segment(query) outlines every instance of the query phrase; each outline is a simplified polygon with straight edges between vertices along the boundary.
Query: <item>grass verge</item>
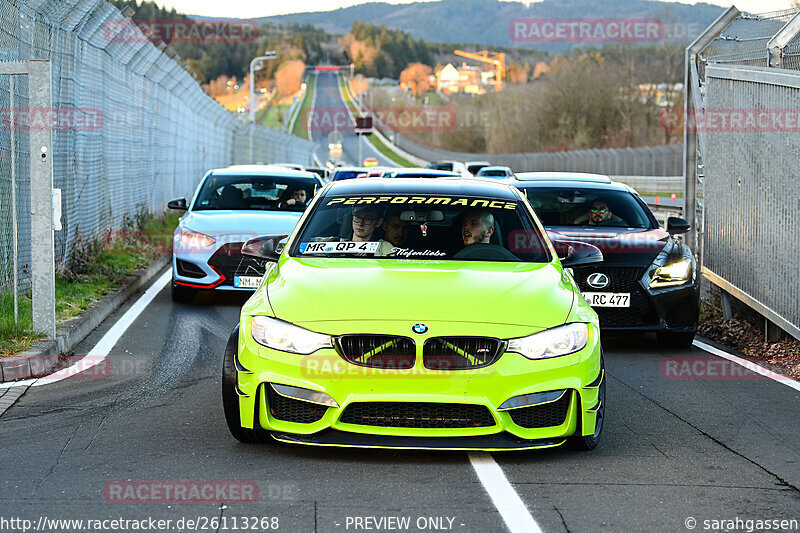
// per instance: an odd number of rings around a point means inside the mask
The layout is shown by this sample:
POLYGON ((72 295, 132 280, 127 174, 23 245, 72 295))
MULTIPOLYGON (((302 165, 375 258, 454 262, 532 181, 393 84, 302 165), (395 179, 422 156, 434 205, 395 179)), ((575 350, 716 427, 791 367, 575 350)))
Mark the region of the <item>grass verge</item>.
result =
MULTIPOLYGON (((670 199, 672 193, 668 193, 649 191, 641 191, 637 189, 638 194, 643 197, 658 197, 661 199, 670 199)), ((682 199, 684 195, 681 191, 680 193, 676 193, 676 199, 682 199)))
POLYGON ((303 100, 295 115, 297 117, 294 123, 291 133, 296 136, 309 140, 310 139, 307 124, 308 115, 313 99, 315 89, 316 75, 310 75, 305 78, 306 90, 303 100))
MULTIPOLYGON (((126 223, 123 230, 109 232, 103 239, 91 242, 81 242, 76 246, 68 270, 56 272, 56 322, 60 324, 88 309, 103 296, 121 287, 129 276, 148 265, 160 256, 171 251, 172 234, 178 222, 178 216, 172 213, 161 216, 140 214, 126 223)), ((21 294, 19 300, 19 327, 15 327, 13 315, 13 297, 10 291, 3 291, 0 295, 0 357, 6 357, 27 350, 44 337, 32 330, 31 294, 21 294)))
POLYGON ((346 79, 343 74, 339 75, 341 87, 341 92, 343 96, 343 100, 349 109, 353 114, 357 113, 357 108, 351 97, 350 93, 347 87, 347 83, 346 79))
POLYGON ((377 136, 372 134, 365 136, 371 144, 383 155, 397 164, 406 167, 415 167, 419 166, 401 156, 395 152, 377 136))
POLYGON ((265 102, 256 110, 256 122, 258 125, 281 130, 284 126, 284 117, 287 111, 291 107, 292 101, 292 97, 279 96, 276 91, 265 96, 265 102))

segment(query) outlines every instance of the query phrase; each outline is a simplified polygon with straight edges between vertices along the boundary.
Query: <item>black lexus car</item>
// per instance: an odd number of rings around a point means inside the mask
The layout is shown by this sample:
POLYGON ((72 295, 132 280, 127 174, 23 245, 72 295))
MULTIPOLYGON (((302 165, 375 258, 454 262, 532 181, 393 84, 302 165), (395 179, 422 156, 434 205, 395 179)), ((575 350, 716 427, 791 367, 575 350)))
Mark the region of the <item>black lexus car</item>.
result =
POLYGON ((693 253, 677 236, 689 230, 689 223, 681 218, 669 217, 666 230, 662 229, 648 206, 632 188, 597 174, 533 172, 517 174, 517 179, 509 182, 523 191, 553 240, 578 240, 599 247, 604 256, 603 264, 574 268, 574 276, 587 301, 598 313, 602 330, 655 332, 660 342, 675 347, 690 346, 696 332, 699 313, 699 278, 693 253))

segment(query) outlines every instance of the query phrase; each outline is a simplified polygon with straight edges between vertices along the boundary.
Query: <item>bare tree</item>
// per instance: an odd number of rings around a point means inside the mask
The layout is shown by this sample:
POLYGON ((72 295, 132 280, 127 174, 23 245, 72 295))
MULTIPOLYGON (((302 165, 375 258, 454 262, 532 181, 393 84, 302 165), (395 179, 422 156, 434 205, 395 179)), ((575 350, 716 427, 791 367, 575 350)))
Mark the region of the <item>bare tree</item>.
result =
POLYGON ((278 92, 282 96, 288 96, 296 94, 300 89, 305 69, 305 62, 298 60, 292 60, 279 67, 275 74, 275 82, 278 92))
POLYGON ((400 76, 400 82, 404 84, 411 89, 414 96, 417 97, 430 90, 430 84, 429 79, 433 72, 430 66, 420 63, 410 63, 402 72, 400 76))

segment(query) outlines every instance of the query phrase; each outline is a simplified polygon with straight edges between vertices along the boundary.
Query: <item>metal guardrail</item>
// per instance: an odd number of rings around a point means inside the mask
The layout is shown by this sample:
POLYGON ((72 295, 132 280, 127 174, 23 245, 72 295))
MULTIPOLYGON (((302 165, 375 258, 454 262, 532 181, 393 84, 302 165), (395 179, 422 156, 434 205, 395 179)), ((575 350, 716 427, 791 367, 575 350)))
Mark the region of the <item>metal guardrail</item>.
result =
POLYGON ((684 211, 682 206, 675 206, 656 204, 652 202, 648 202, 648 205, 662 227, 666 228, 666 223, 668 218, 673 216, 678 217, 683 217, 683 213, 684 211))
POLYGON ((494 165, 508 166, 517 172, 534 171, 557 171, 590 172, 617 175, 673 176, 683 174, 682 152, 682 145, 666 145, 651 147, 587 150, 543 153, 491 154, 474 154, 446 151, 417 144, 400 133, 394 133, 394 143, 406 152, 425 160, 487 161, 494 165))
POLYGON ((654 195, 670 195, 674 193, 683 195, 684 180, 683 176, 678 175, 674 176, 635 176, 611 175, 612 179, 619 182, 624 183, 639 191, 655 193, 654 195))

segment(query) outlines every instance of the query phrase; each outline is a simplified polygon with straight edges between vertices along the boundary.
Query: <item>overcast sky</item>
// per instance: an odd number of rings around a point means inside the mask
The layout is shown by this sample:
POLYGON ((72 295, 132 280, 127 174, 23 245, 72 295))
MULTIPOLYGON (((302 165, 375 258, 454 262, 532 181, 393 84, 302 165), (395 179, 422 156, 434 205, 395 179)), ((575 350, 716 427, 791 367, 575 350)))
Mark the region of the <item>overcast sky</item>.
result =
MULTIPOLYGON (((160 6, 174 7, 181 13, 221 17, 248 18, 300 12, 325 11, 365 3, 366 0, 294 0, 287 2, 272 0, 265 2, 254 2, 250 0, 226 0, 222 3, 218 0, 155 0, 160 6)), ((740 10, 755 13, 760 13, 783 9, 791 7, 791 0, 735 0, 734 4, 740 10)), ((708 3, 728 7, 733 2, 730 0, 703 0, 708 3)), ((388 3, 399 4, 426 0, 388 0, 388 3)), ((685 0, 681 3, 695 4, 697 0, 685 0)), ((530 2, 523 0, 525 4, 530 2)))

